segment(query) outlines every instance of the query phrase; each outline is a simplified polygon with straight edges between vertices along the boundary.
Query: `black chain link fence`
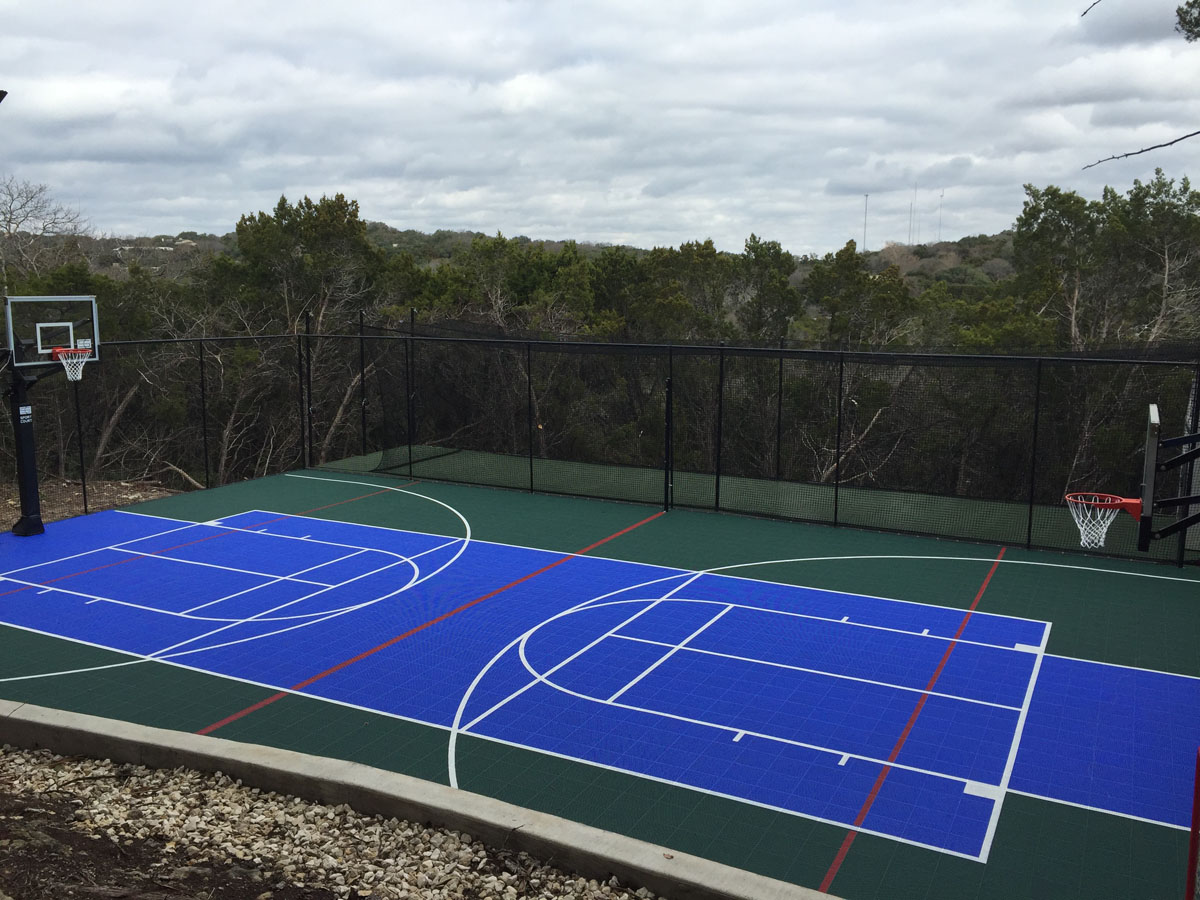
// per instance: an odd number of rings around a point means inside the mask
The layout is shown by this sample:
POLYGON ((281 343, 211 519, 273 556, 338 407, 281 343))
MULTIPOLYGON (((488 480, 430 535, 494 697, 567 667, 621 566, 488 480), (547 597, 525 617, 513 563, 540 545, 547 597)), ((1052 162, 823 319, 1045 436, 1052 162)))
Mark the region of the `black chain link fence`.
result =
MULTIPOLYGON (((1159 404, 1165 437, 1198 431, 1200 367, 1195 361, 1056 359, 752 348, 626 345, 445 337, 363 328, 359 334, 107 343, 77 388, 58 376, 33 386, 38 468, 44 482, 150 481, 177 490, 210 487, 307 466, 749 514, 1049 549, 1079 550, 1079 534, 1061 497, 1068 491, 1090 490, 1138 496, 1148 403, 1159 404)), ((1149 556, 1174 563, 1200 562, 1200 528, 1189 537, 1157 541, 1149 556)), ((1104 554, 1140 558, 1133 519, 1122 514, 1110 531, 1104 554)), ((1161 476, 1159 496, 1196 494, 1195 466, 1161 476)), ((3 428, 0 463, 14 477, 13 433, 3 428)), ((1191 511, 1184 508, 1165 514, 1164 522, 1191 511)))

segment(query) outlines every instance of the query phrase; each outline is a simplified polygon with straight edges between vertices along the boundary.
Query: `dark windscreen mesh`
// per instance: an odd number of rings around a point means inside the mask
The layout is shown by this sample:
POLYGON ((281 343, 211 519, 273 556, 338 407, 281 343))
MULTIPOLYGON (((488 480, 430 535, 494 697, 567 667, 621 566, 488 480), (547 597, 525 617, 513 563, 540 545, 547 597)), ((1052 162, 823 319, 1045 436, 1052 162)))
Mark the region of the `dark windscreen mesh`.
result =
MULTIPOLYGON (((1194 363, 900 355, 706 347, 662 347, 436 338, 367 329, 362 336, 291 336, 107 344, 76 390, 56 371, 31 389, 40 481, 83 512, 83 481, 93 485, 147 482, 178 489, 212 486, 311 465, 586 496, 705 508, 1063 550, 1077 549, 1080 537, 1062 497, 1068 490, 1140 495, 1147 406, 1159 404, 1164 438, 1196 431, 1197 371, 1194 363)), ((1110 530, 1104 554, 1140 558, 1133 519, 1122 512, 1110 530)), ((1200 528, 1189 536, 1152 543, 1152 559, 1193 561, 1200 557, 1200 528)), ((1197 493, 1197 467, 1186 465, 1158 476, 1158 499, 1197 493)), ((0 466, 15 474, 13 431, 2 429, 0 466)), ((1155 528, 1165 527, 1191 510, 1185 507, 1155 514, 1155 528)), ((1183 451, 1166 448, 1162 460, 1183 451)))
MULTIPOLYGON (((75 386, 58 373, 44 378, 29 391, 34 411, 39 479, 44 483, 57 480, 59 490, 42 492, 47 496, 62 496, 62 486, 68 486, 78 508, 59 512, 83 513, 83 486, 86 479, 91 507, 135 501, 139 483, 183 491, 271 474, 301 465, 300 417, 294 344, 286 339, 105 344, 100 362, 87 365, 78 389, 78 429, 75 386)), ((5 436, 4 453, 11 453, 11 431, 5 436)))
POLYGON ((837 365, 822 358, 794 358, 787 354, 767 353, 750 354, 725 351, 722 437, 720 499, 721 509, 816 521, 833 521, 833 482, 836 436, 837 365))
POLYGON ((672 501, 674 505, 715 509, 718 499, 718 405, 720 374, 720 357, 713 351, 676 348, 671 363, 673 391, 673 452, 672 501))
POLYGON ((303 465, 303 452, 296 346, 292 339, 243 339, 205 344, 208 442, 213 485, 276 473, 303 465))
POLYGON ((410 343, 407 339, 368 330, 364 345, 366 392, 366 454, 362 459, 342 460, 338 464, 393 474, 407 474, 411 462, 409 436, 410 399, 408 387, 410 343))
POLYGON ((528 398, 525 345, 517 344, 413 339, 411 364, 413 421, 411 477, 448 480, 487 485, 529 489, 528 439, 528 398))
POLYGON ((787 357, 783 363, 783 399, 781 441, 781 480, 806 484, 799 494, 799 505, 792 508, 794 517, 827 522, 835 520, 834 487, 838 471, 838 403, 841 368, 838 359, 828 356, 787 357))
MULTIPOLYGON (((1140 497, 1148 407, 1151 402, 1159 404, 1163 437, 1185 433, 1188 425, 1188 402, 1195 370, 1184 366, 1048 361, 1042 363, 1032 539, 1033 546, 1067 549, 1079 548, 1079 533, 1063 501, 1064 493, 1092 491, 1128 497, 1140 497)), ((1121 512, 1109 528, 1104 552, 1138 556, 1136 526, 1131 517, 1121 512)), ((1150 555, 1162 559, 1175 559, 1179 543, 1168 540, 1151 544, 1150 555)), ((1181 485, 1178 474, 1159 476, 1159 497, 1172 496, 1181 485)), ((1175 518, 1172 512, 1155 518, 1164 522, 1175 518)))
POLYGON ((837 519, 845 524, 1024 544, 1027 534, 1027 505, 1033 412, 1032 371, 1025 365, 948 359, 941 361, 848 357, 844 373, 837 519))
POLYGON ((664 486, 666 358, 662 353, 611 353, 602 347, 562 349, 540 344, 533 354, 533 490, 653 503, 663 503, 664 486))
POLYGON ((318 336, 306 340, 310 347, 308 354, 311 366, 310 426, 311 430, 311 465, 319 467, 336 460, 352 459, 364 455, 363 399, 365 360, 365 340, 347 336, 318 336))
MULTIPOLYGON (((152 481, 178 490, 222 483, 216 477, 232 467, 218 468, 222 458, 214 452, 215 431, 204 431, 206 410, 199 387, 201 345, 189 343, 105 345, 101 363, 88 366, 80 385, 84 451, 86 474, 95 489, 104 481, 152 481), (209 459, 204 458, 207 437, 209 459)), ((52 392, 42 393, 45 383, 37 385, 38 400, 58 410, 58 440, 77 449, 79 439, 72 418, 60 418, 71 391, 66 382, 56 378, 52 392)), ((210 347, 203 349, 206 380, 215 379, 213 387, 221 383, 217 353, 210 347)), ((39 448, 47 447, 39 434, 39 448)))

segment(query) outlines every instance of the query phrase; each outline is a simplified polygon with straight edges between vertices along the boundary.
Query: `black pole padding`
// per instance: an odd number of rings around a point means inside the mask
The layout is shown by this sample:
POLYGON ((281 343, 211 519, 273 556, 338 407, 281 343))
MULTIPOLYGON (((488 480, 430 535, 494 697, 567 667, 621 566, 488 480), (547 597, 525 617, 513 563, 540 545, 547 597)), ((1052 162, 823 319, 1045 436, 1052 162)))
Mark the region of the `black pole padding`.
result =
POLYGON ((44 533, 41 516, 32 409, 28 397, 28 387, 37 379, 27 380, 26 375, 14 366, 12 370, 12 381, 9 395, 16 448, 16 462, 20 502, 20 517, 11 529, 13 534, 20 536, 30 536, 44 533))

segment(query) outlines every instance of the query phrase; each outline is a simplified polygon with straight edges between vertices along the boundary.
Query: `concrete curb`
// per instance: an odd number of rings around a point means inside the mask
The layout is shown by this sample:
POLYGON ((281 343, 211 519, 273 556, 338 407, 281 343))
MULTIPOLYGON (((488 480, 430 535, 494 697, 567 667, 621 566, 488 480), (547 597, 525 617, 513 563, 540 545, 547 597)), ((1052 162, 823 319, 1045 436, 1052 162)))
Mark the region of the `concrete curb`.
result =
POLYGON ((477 794, 360 764, 263 746, 183 733, 0 699, 0 742, 27 749, 47 749, 62 755, 79 755, 165 769, 183 767, 206 772, 220 771, 249 786, 331 805, 346 804, 357 811, 465 832, 493 847, 517 850, 585 877, 603 880, 614 875, 626 886, 644 887, 671 900, 836 900, 819 892, 477 794))

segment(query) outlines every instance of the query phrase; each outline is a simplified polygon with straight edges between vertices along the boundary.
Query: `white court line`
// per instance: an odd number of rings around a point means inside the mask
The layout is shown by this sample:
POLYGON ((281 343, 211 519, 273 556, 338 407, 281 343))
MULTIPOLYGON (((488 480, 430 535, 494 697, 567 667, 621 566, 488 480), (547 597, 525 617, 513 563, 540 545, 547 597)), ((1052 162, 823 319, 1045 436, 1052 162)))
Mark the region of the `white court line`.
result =
POLYGON ((1099 666, 1103 666, 1168 676, 1191 680, 1200 680, 1200 676, 1191 675, 1180 673, 1122 664, 1096 661, 1064 656, 1057 654, 1044 654, 1048 657, 1099 666))
POLYGON ((1044 632, 1027 686, 1024 699, 1013 734, 1004 770, 998 786, 999 794, 994 800, 993 808, 980 852, 982 861, 987 861, 1002 809, 1004 800, 1016 761, 1025 725, 1048 642, 1051 628, 1047 625, 1044 632))
POLYGON ((293 581, 314 586, 331 586, 327 583, 297 578, 293 576, 281 576, 271 573, 261 572, 220 564, 210 563, 170 556, 159 553, 147 553, 134 550, 122 549, 117 552, 125 553, 139 560, 158 560, 225 571, 262 578, 269 578, 278 581, 293 581))
POLYGON ((731 610, 734 606, 726 605, 723 609, 679 643, 673 646, 655 662, 626 684, 609 698, 607 702, 611 703, 628 691, 680 650, 685 648, 690 641, 697 637, 731 610))
MULTIPOLYGON (((198 527, 200 523, 188 523, 179 527, 166 530, 152 534, 139 536, 129 540, 88 550, 10 570, 0 574, 0 579, 8 579, 11 575, 28 570, 56 564, 111 550, 120 552, 124 552, 125 545, 186 530, 189 528, 198 527)), ((165 521, 182 521, 171 519, 165 521)))
POLYGON ((360 550, 325 563, 321 563, 298 571, 286 576, 262 576, 272 579, 264 583, 233 594, 204 603, 184 611, 184 615, 189 615, 199 610, 260 589, 268 586, 286 581, 292 581, 326 587, 337 587, 346 582, 332 584, 323 582, 312 582, 297 578, 297 576, 325 566, 335 564, 362 554, 367 550, 360 550))
MULTIPOLYGON (((458 787, 456 767, 456 751, 458 734, 463 730, 461 723, 467 704, 478 685, 495 664, 530 634, 545 623, 539 623, 524 634, 514 638, 494 655, 477 673, 461 697, 451 724, 447 750, 447 768, 450 787, 458 787)), ((683 577, 684 572, 676 575, 667 576, 629 587, 619 588, 593 599, 602 599, 633 590, 643 589, 651 584, 657 584, 683 577)), ((584 601, 560 615, 582 608, 592 600, 584 601)))
MULTIPOLYGON (((693 647, 684 647, 688 652, 725 659, 756 664, 861 683, 956 701, 975 704, 1013 711, 1019 711, 1021 707, 941 692, 890 683, 861 677, 842 674, 774 661, 693 647)), ((635 642, 667 647, 673 646, 666 642, 618 634, 614 638, 635 642)), ((617 601, 621 602, 638 602, 636 601, 617 601)))
MULTIPOLYGON (((396 596, 442 572, 458 560, 472 542, 472 530, 469 520, 459 511, 443 501, 401 488, 389 487, 385 489, 437 504, 456 516, 463 525, 464 536, 448 540, 441 544, 408 558, 386 551, 378 551, 396 557, 412 565, 414 574, 408 583, 397 590, 353 606, 329 612, 325 615, 258 635, 249 636, 192 650, 169 654, 171 656, 184 655, 191 652, 204 652, 273 636, 317 624, 358 609, 365 608, 396 596), (425 576, 421 576, 418 568, 412 561, 430 553, 434 553, 456 544, 460 545, 451 558, 425 576)), ((216 629, 207 635, 203 635, 158 651, 152 655, 156 658, 166 658, 169 651, 225 629, 216 629)), ((261 618, 273 608, 252 618, 262 621, 271 621, 261 618)), ((232 624, 244 624, 252 619, 245 619, 232 624)))
MULTIPOLYGON (((886 760, 882 758, 837 749, 736 726, 732 726, 617 701, 610 701, 583 694, 565 687, 547 678, 554 670, 538 673, 522 654, 522 663, 538 684, 542 683, 562 693, 588 702, 699 726, 733 734, 738 732, 767 741, 814 751, 822 754, 840 757, 844 756, 879 766, 908 771, 965 785, 969 778, 886 760)), ((496 705, 489 714, 508 702, 511 697, 496 705)), ((463 731, 469 731, 470 725, 463 731)), ((516 693, 524 693, 524 689, 516 693)))
POLYGON ((1161 826, 1184 832, 1190 832, 1189 826, 1166 822, 1114 810, 1105 809, 1067 800, 1033 793, 1009 787, 1007 791, 1012 794, 1029 798, 1072 807, 1090 812, 1110 815, 1147 824, 1161 826))
MULTIPOLYGON (((358 580, 378 574, 404 564, 398 561, 371 571, 365 572, 343 583, 314 591, 251 616, 237 620, 171 645, 156 652, 152 656, 158 656, 199 641, 235 627, 259 620, 269 614, 321 595, 336 588, 344 587, 358 580)), ((410 563, 414 575, 401 590, 405 590, 415 584, 420 574, 419 569, 410 563)), ((387 596, 395 595, 398 591, 387 596)))
MULTIPOLYGON (((1133 577, 1143 577, 1160 579, 1172 581, 1181 581, 1191 583, 1196 583, 1192 579, 1180 578, 1175 578, 1167 576, 1149 575, 1138 572, 1123 572, 1119 570, 1105 569, 1091 569, 1089 570, 1109 574, 1127 575, 1133 577)), ((1086 569, 1089 567, 1073 566, 1050 563, 1039 563, 1026 561, 1006 560, 1004 562, 1010 564, 1042 565, 1046 566, 1069 569, 1086 569)), ((510 746, 522 747, 540 753, 544 753, 550 756, 558 756, 558 754, 518 744, 513 744, 510 746)), ((915 843, 898 838, 894 835, 886 834, 880 835, 890 840, 896 840, 902 843, 915 843)), ((957 561, 959 558, 938 556, 939 557, 928 557, 926 558, 942 561, 957 561)), ((837 558, 826 557, 822 558, 798 559, 795 562, 817 561, 819 559, 849 559, 845 557, 837 558)), ((588 760, 574 760, 586 765, 596 766, 600 768, 610 768, 612 767, 600 766, 588 760)), ((391 716, 393 715, 364 707, 358 707, 378 715, 391 716)), ((377 488, 381 486, 377 482, 354 482, 377 488)), ((679 785, 690 790, 696 790, 705 793, 703 789, 698 788, 693 785, 679 785)), ((325 698, 319 698, 338 705, 351 706, 351 704, 347 704, 325 698)), ((480 735, 479 739, 493 741, 497 743, 507 743, 480 735)), ((653 779, 653 776, 647 776, 641 773, 629 773, 639 777, 647 777, 653 780, 660 780, 658 779, 653 779)), ((436 723, 423 723, 436 728, 445 728, 446 726, 437 725, 436 723)), ((1108 812, 1114 815, 1124 815, 1106 810, 1095 809, 1094 811, 1101 812, 1108 812)), ((1167 823, 1158 823, 1148 819, 1143 821, 1150 822, 1154 824, 1167 824, 1171 827, 1178 827, 1167 823)), ((733 799, 751 803, 753 806, 753 801, 748 801, 743 798, 734 797, 733 799)), ((180 665, 184 668, 190 668, 177 663, 173 663, 166 660, 161 660, 169 664, 180 665)), ((991 562, 994 560, 981 558, 976 561, 983 562, 991 562)), ((324 480, 335 481, 340 479, 317 478, 316 480, 324 480)), ((913 557, 897 556, 887 558, 895 558, 904 559, 913 557)), ((1049 799, 1053 802, 1066 802, 1064 801, 1058 801, 1053 798, 1040 798, 1043 799, 1049 799)), ((934 847, 933 849, 943 852, 949 852, 943 850, 943 848, 934 847)), ((797 815, 794 811, 782 810, 783 812, 797 815)), ((226 675, 221 677, 230 678, 234 680, 241 680, 230 676, 226 675)), ((959 855, 965 858, 973 858, 963 854, 951 854, 954 855, 959 855)), ((890 602, 911 602, 909 601, 893 600, 890 602)), ((406 717, 400 716, 394 716, 392 717, 404 719, 406 717)), ((1036 797, 1038 795, 1026 794, 1026 796, 1036 797)), ((992 613, 985 615, 1000 617, 992 613)), ((812 819, 812 816, 804 816, 802 817, 812 819)), ((378 527, 376 526, 358 526, 361 527, 378 527)), ((1178 675, 1178 673, 1162 673, 1169 674, 1178 675)), ((945 607, 951 609, 958 609, 954 607, 945 607)), ((1014 793, 1024 793, 1020 791, 1014 791, 1014 793)), ((845 823, 830 823, 840 825, 845 823)), ((755 581, 755 579, 745 579, 751 581, 755 581)), ((618 769, 614 769, 614 771, 623 771, 618 769)), ((924 846, 919 844, 913 844, 917 846, 924 846)), ((1191 676, 1178 676, 1181 677, 1193 677, 1191 676)), ((408 721, 420 721, 411 719, 408 721)), ((571 757, 564 757, 566 759, 571 759, 571 757)), ((1092 809, 1088 807, 1081 807, 1087 809, 1092 809)), ((886 557, 872 557, 875 558, 884 558, 886 557)), ((1021 618, 1019 617, 1007 617, 1010 618, 1021 618)), ((268 686, 277 689, 275 686, 268 686)), ((1155 670, 1145 670, 1149 672, 1155 670)), ((308 697, 314 695, 304 695, 308 697)), ((1079 804, 1069 804, 1073 806, 1079 804)), ((140 537, 138 540, 145 539, 140 537)), ((829 592, 832 593, 841 593, 839 592, 829 592)), ((867 828, 862 830, 869 831, 867 828)), ((301 478, 306 476, 297 476, 301 478)), ((889 598, 880 598, 884 600, 889 598)), ((929 604, 920 604, 923 605, 931 605, 929 604)), ((39 565, 46 565, 44 563, 39 565)))
MULTIPOLYGON (((1036 652, 1036 648, 1029 648, 1029 645, 1011 645, 995 644, 962 638, 956 640, 951 636, 924 634, 910 630, 833 618, 788 610, 727 601, 698 598, 686 598, 673 602, 683 602, 699 604, 728 605, 738 609, 767 613, 791 618, 845 625, 850 627, 939 641, 945 644, 956 643, 1009 652, 1036 652)), ((1035 620, 1027 620, 1038 624, 1047 625, 1035 620)), ((612 601, 612 603, 629 602, 635 601, 612 601)), ((612 605, 596 603, 597 606, 612 605)))
MULTIPOLYGON (((369 550, 394 556, 399 556, 394 552, 379 548, 293 535, 262 529, 229 525, 218 519, 208 522, 196 524, 219 529, 219 533, 211 537, 239 534, 243 534, 308 544, 314 544, 348 550, 369 550)), ((373 526, 359 525, 340 521, 267 510, 245 510, 229 518, 257 513, 272 517, 271 523, 286 519, 329 523, 339 525, 351 525, 355 527, 368 528, 373 526)), ((114 510, 124 515, 135 516, 143 518, 157 518, 148 514, 125 510, 114 510)), ((422 532, 402 532, 419 536, 422 532)), ((446 535, 423 535, 429 537, 446 537, 446 535)), ((150 535, 137 540, 147 539, 156 535, 150 535)), ((431 498, 426 498, 436 503, 441 503, 431 498)), ((390 531, 401 531, 397 529, 386 529, 390 531)))
MULTIPOLYGON (((551 668, 547 674, 552 674, 565 666, 614 634, 621 628, 637 619, 654 608, 660 603, 669 598, 671 594, 695 580, 700 575, 697 573, 665 595, 650 601, 646 601, 646 605, 631 616, 592 641, 551 668)), ((499 702, 465 726, 462 730, 467 731, 517 697, 537 684, 541 681, 527 664, 526 669, 536 675, 534 679, 499 702)))

